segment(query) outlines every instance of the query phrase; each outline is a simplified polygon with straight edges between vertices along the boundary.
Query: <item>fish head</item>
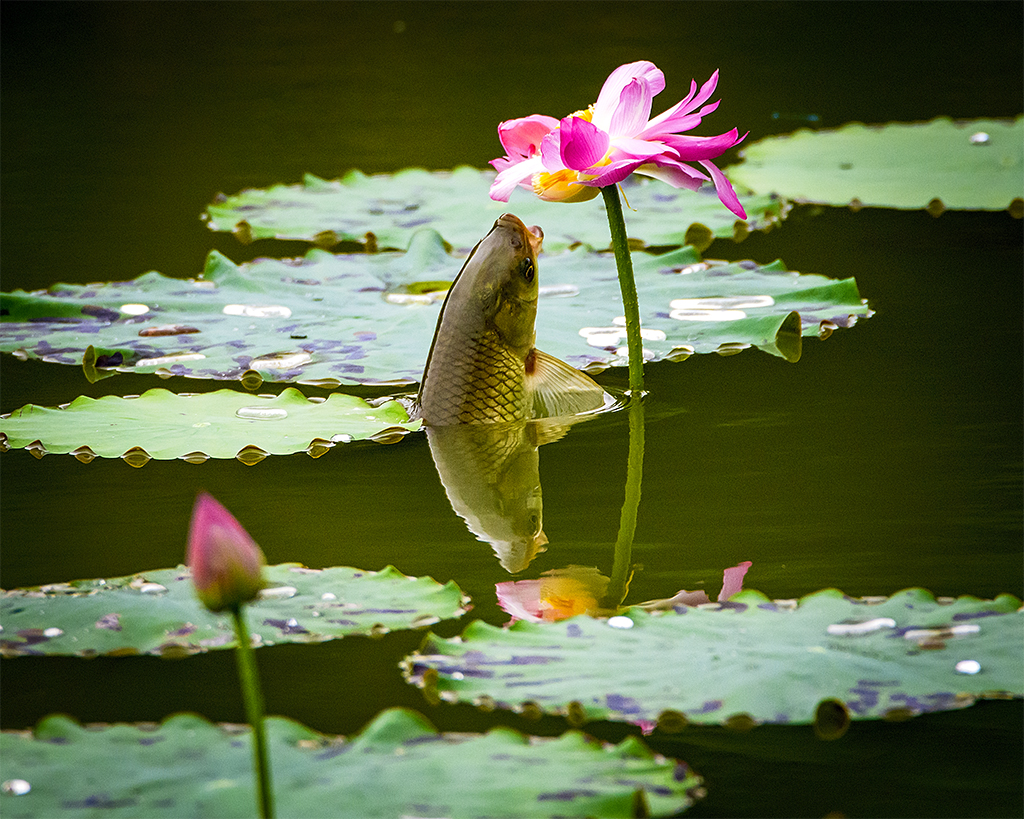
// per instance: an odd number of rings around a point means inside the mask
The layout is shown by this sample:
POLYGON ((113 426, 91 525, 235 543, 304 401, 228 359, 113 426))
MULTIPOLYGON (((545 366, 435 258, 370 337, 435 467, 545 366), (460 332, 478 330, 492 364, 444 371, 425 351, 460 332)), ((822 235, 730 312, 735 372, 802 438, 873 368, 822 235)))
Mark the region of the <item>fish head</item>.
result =
POLYGON ((511 214, 502 214, 487 235, 477 246, 459 278, 468 277, 465 282, 459 282, 476 303, 485 324, 495 329, 504 343, 524 357, 534 345, 538 292, 537 257, 543 238, 542 230, 536 226, 528 228, 518 217, 511 214))

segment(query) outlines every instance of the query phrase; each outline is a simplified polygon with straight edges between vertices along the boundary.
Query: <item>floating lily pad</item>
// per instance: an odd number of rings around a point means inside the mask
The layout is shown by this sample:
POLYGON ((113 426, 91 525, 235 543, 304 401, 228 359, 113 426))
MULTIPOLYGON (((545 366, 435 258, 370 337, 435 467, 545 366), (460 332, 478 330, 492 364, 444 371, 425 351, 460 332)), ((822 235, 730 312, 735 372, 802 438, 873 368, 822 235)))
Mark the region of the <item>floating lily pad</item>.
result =
MULTIPOLYGON (((211 230, 233 232, 243 241, 270 238, 310 241, 329 248, 340 241, 365 242, 372 247, 405 248, 415 230, 426 227, 435 229, 453 246, 468 252, 498 216, 511 210, 528 224, 537 223, 543 227, 548 251, 561 250, 582 243, 598 249, 610 247, 609 226, 603 205, 596 202, 571 205, 546 203, 519 189, 507 203, 490 200, 489 189, 496 173, 463 166, 448 172, 410 168, 391 175, 368 175, 352 170, 339 180, 325 181, 307 173, 302 184, 245 190, 209 205, 204 215, 211 230)), ((784 204, 774 196, 756 196, 742 189, 736 190, 749 217, 746 222, 739 220, 720 203, 713 186, 707 185, 698 192, 674 189, 661 182, 633 177, 623 183, 623 192, 632 209, 627 218, 627 235, 649 246, 693 244, 694 235, 710 242, 712 237, 742 239, 752 230, 766 230, 785 216, 784 204)))
POLYGON ((1005 210, 1024 197, 1024 117, 1013 120, 975 120, 959 123, 943 117, 927 123, 891 123, 880 127, 853 123, 834 130, 799 130, 792 134, 760 140, 742 150, 743 163, 728 168, 730 179, 764 193, 771 192, 795 201, 839 205, 858 205, 910 209, 927 208, 938 215, 944 209, 1005 210))
POLYGON ((394 399, 374 407, 359 397, 333 392, 326 400, 309 400, 295 388, 286 388, 278 396, 256 395, 225 389, 203 394, 175 394, 163 389, 152 389, 137 397, 106 396, 96 399, 82 395, 60 409, 28 405, 0 418, 0 448, 29 448, 38 458, 47 453, 71 454, 85 463, 97 457, 123 458, 133 466, 143 466, 151 459, 183 459, 192 463, 233 457, 251 466, 268 456, 304 452, 318 458, 338 443, 367 439, 390 444, 421 425, 419 421, 410 421, 404 406, 394 399))
MULTIPOLYGON (((236 645, 230 618, 209 612, 197 599, 188 569, 180 566, 111 579, 87 580, 0 592, 0 656, 9 657, 36 655, 73 655, 78 656, 148 654, 183 656, 236 645)), ((382 634, 392 630, 422 627, 464 614, 466 601, 454 582, 442 585, 428 577, 410 578, 390 566, 378 572, 339 567, 317 570, 294 564, 282 564, 265 568, 268 585, 258 600, 246 606, 247 620, 257 645, 297 642, 314 643, 354 635, 382 634)))
MULTIPOLYGON (((406 253, 332 255, 316 248, 299 261, 263 260, 237 266, 218 253, 211 253, 202 279, 180 281, 151 272, 132 281, 92 285, 55 284, 46 291, 3 293, 0 349, 20 357, 85 366, 92 378, 115 371, 221 379, 248 379, 304 383, 333 388, 342 384, 404 385, 418 382, 431 341, 445 285, 458 271, 463 261, 446 253, 440 235, 430 230, 417 234, 406 253)), ((800 355, 800 335, 821 337, 871 314, 853 279, 839 280, 788 271, 780 260, 768 265, 703 261, 693 248, 686 247, 661 255, 633 254, 648 360, 684 358, 692 353, 733 352, 755 345, 794 361, 800 355)), ((627 364, 620 292, 613 256, 583 249, 541 256, 541 296, 537 324, 538 347, 589 372, 627 364)))
MULTIPOLYGON (((280 717, 267 718, 267 729, 277 813, 281 817, 451 817, 625 817, 676 814, 702 795, 701 779, 684 764, 656 755, 634 736, 616 745, 598 743, 573 730, 556 739, 530 738, 508 728, 496 728, 486 734, 440 733, 419 713, 397 708, 382 712, 353 739, 320 734, 294 721, 280 717)), ((195 714, 175 714, 157 726, 125 724, 83 726, 63 715, 48 715, 33 730, 0 734, 5 776, 4 816, 11 817, 96 816, 98 811, 145 817, 248 817, 257 814, 252 776, 250 731, 247 726, 214 724, 195 714)))
POLYGON ((1006 594, 991 602, 968 597, 940 602, 926 590, 910 589, 875 602, 853 599, 831 589, 786 604, 772 602, 758 592, 743 591, 726 603, 686 608, 659 616, 634 607, 623 617, 596 620, 585 615, 555 623, 518 622, 506 630, 474 621, 459 638, 445 639, 429 635, 422 649, 404 661, 406 678, 425 688, 429 697, 515 709, 528 700, 530 708, 567 714, 571 719, 612 719, 652 726, 660 719, 668 723, 813 723, 819 704, 834 701, 854 719, 898 717, 963 707, 992 692, 1024 696, 1024 617, 1020 600, 1006 594))

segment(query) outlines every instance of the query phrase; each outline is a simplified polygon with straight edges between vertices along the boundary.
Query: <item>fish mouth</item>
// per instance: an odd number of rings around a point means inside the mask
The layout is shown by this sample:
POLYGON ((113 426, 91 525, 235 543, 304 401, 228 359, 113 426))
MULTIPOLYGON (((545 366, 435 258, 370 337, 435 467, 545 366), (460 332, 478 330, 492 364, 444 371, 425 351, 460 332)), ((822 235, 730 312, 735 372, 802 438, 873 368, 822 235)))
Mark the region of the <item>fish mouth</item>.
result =
POLYGON ((513 214, 509 213, 504 213, 495 221, 494 228, 501 226, 514 231, 530 246, 531 251, 535 255, 541 252, 544 235, 542 229, 536 225, 527 227, 523 221, 513 214))

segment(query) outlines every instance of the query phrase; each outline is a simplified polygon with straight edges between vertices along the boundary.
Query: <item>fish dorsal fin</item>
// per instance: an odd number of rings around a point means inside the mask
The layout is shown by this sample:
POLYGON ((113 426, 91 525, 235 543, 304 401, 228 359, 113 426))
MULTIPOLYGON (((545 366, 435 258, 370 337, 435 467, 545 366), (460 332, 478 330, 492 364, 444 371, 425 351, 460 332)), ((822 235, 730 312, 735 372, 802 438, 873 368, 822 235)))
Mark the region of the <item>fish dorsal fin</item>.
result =
POLYGON ((587 375, 564 362, 535 348, 527 357, 526 368, 526 385, 528 394, 533 393, 533 418, 570 416, 598 409, 604 404, 604 390, 587 375))

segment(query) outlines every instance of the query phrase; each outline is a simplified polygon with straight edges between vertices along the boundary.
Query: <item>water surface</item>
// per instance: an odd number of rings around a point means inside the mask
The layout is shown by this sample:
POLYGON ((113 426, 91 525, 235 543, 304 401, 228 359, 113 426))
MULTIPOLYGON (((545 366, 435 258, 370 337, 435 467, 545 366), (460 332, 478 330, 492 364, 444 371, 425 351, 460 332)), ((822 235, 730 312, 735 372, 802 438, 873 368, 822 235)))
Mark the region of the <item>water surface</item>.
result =
MULTIPOLYGON (((330 179, 353 167, 370 172, 477 165, 500 154, 494 126, 512 115, 570 113, 593 99, 609 69, 629 60, 650 58, 665 70, 669 86, 654 105, 660 111, 720 67, 722 105, 701 133, 750 128, 752 139, 818 124, 1017 115, 1023 98, 1020 4, 836 4, 184 4, 3 5, 2 121, 3 289, 132 278, 150 269, 180 277, 197 275, 211 247, 240 262, 259 255, 302 254, 304 245, 240 244, 204 228, 197 216, 217 192, 298 180, 306 170, 330 179)), ((1004 213, 927 213, 802 207, 770 234, 712 244, 708 257, 784 262, 794 271, 855 278, 877 315, 824 341, 807 340, 797 365, 752 350, 733 357, 706 356, 648 367, 647 451, 630 601, 669 596, 681 588, 717 591, 723 567, 751 559, 746 585, 788 599, 831 585, 858 596, 922 585, 939 595, 1024 593, 1022 544, 1022 224, 1004 213)), ((209 490, 239 517, 274 562, 383 567, 455 581, 475 600, 471 616, 502 623, 493 584, 511 578, 448 505, 423 435, 412 435, 396 445, 342 445, 316 461, 301 453, 248 467, 236 462, 127 464, 10 452, 1 457, 3 588, 169 567, 183 559, 188 515, 197 489, 209 490)), ((708 778, 709 795, 690 815, 1005 815, 1020 811, 1021 713, 1019 703, 986 703, 964 711, 899 723, 856 724, 841 742, 824 745, 806 728, 763 727, 745 735, 695 728, 657 748, 685 759, 708 778)), ((25 728, 47 713, 63 710, 84 721, 155 720, 187 708, 218 720, 241 720, 231 656, 211 655, 176 664, 147 659, 5 661, 2 727, 25 728)), ((383 708, 398 704, 423 710, 444 730, 481 730, 502 722, 541 734, 565 730, 559 718, 535 723, 461 707, 433 708, 401 681, 395 665, 421 635, 396 634, 309 647, 281 646, 259 652, 269 708, 327 732, 352 733, 383 708)), ((627 418, 620 412, 586 423, 539 451, 548 547, 522 576, 577 563, 610 572, 625 475, 627 418)), ((122 375, 91 386, 77 369, 1 358, 0 411, 159 386, 179 391, 215 389, 219 384, 122 375)), ((632 729, 600 723, 587 729, 610 740, 632 729)), ((625 371, 609 371, 597 379, 608 388, 625 388, 625 371)))

